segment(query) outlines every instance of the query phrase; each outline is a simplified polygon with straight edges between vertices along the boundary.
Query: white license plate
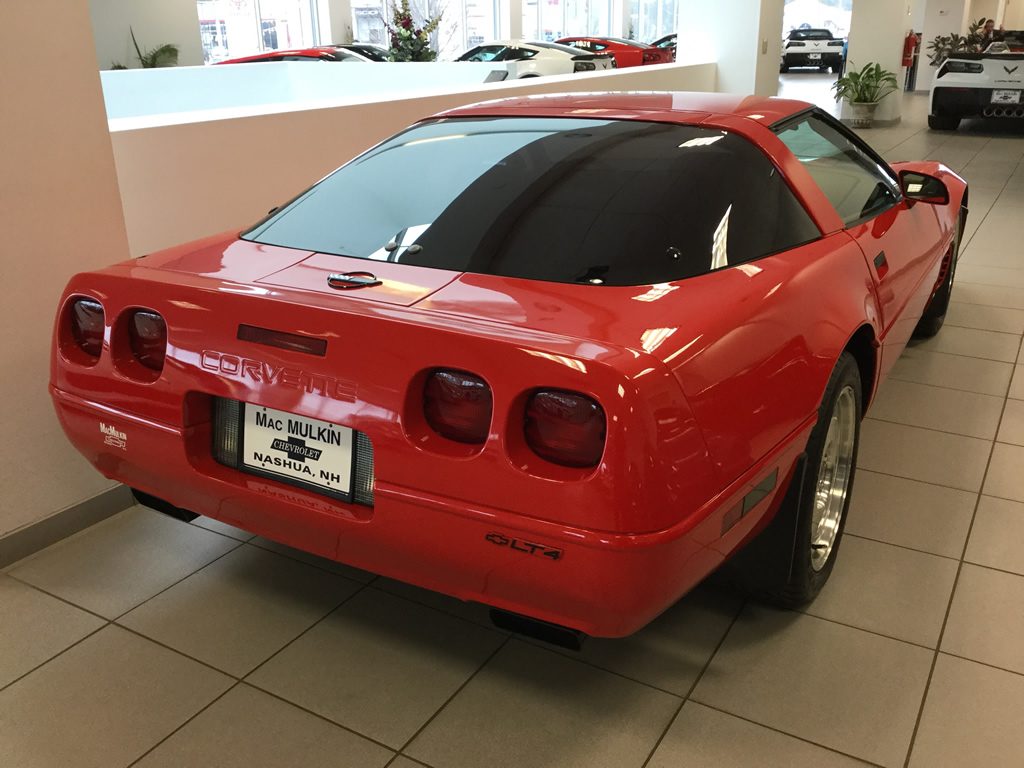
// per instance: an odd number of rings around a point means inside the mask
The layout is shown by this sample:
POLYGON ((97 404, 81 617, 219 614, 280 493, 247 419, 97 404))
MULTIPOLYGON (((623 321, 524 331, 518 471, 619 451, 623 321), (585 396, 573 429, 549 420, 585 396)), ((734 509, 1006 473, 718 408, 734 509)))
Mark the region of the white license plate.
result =
POLYGON ((245 468, 293 482, 297 482, 334 495, 348 496, 351 492, 353 441, 352 430, 335 424, 261 406, 246 404, 244 410, 242 445, 242 463, 245 468))
POLYGON ((1020 96, 1021 92, 1018 90, 993 90, 991 98, 991 103, 996 104, 1016 104, 1020 103, 1020 96))
POLYGON ((819 53, 812 53, 808 54, 808 59, 813 60, 820 60, 821 58, 821 54, 819 53))

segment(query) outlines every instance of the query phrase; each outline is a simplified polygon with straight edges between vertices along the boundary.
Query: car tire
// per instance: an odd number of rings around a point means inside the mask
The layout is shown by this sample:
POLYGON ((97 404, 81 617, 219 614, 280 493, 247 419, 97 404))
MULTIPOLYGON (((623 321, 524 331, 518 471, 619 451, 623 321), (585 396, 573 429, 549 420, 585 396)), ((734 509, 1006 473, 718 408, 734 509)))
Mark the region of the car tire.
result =
POLYGON ((787 608, 795 608, 813 600, 828 580, 835 564, 852 494, 862 415, 862 382, 857 362, 850 353, 843 351, 828 381, 804 455, 798 462, 781 506, 768 526, 725 564, 723 574, 728 581, 756 600, 787 608))
POLYGON ((957 223, 957 229, 953 242, 944 258, 944 262, 937 280, 938 287, 928 303, 920 319, 913 332, 913 338, 930 338, 936 335, 943 326, 951 297, 959 255, 959 247, 966 216, 966 209, 962 208, 957 223))
POLYGON ((541 76, 535 73, 526 73, 528 74, 521 75, 518 79, 523 79, 540 77, 541 76))
POLYGON ((787 65, 783 64, 781 65, 780 66, 780 73, 787 73, 789 72, 789 68, 787 65))
POLYGON ((962 118, 952 116, 928 115, 928 127, 933 130, 956 131, 962 118))

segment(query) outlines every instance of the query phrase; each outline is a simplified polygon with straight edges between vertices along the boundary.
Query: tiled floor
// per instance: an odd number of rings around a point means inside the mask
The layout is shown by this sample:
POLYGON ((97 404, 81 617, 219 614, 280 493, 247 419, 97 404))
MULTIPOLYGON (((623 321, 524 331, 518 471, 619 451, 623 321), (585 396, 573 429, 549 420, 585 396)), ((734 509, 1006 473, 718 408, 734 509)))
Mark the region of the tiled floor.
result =
POLYGON ((1001 126, 972 126, 954 135, 923 130, 924 98, 909 97, 903 124, 865 133, 890 159, 931 158, 948 162, 971 182, 971 212, 962 262, 946 328, 933 340, 913 346, 900 360, 866 422, 855 499, 836 571, 824 594, 802 613, 768 609, 703 586, 638 635, 622 641, 590 641, 580 655, 512 637, 487 625, 479 608, 297 553, 207 519, 186 525, 137 506, 0 573, 0 766, 269 766, 599 768, 702 766, 1024 766, 1024 261, 1020 248, 1024 198, 1024 139, 1001 126))

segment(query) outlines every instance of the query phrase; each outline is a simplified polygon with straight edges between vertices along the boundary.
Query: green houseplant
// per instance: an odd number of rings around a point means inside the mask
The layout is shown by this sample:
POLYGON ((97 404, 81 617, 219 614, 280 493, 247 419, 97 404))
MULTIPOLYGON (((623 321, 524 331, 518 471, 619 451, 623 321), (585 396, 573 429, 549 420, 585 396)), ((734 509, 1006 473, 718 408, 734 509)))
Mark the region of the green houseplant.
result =
POLYGON ((422 27, 416 25, 408 0, 402 0, 392 6, 392 24, 384 23, 389 33, 390 41, 389 57, 391 61, 436 61, 437 53, 431 46, 430 35, 437 30, 442 17, 440 13, 432 19, 428 19, 422 27))
POLYGON ((968 34, 964 36, 957 33, 937 36, 928 43, 927 53, 931 66, 938 66, 947 58, 955 53, 966 52, 977 52, 981 50, 982 42, 982 29, 985 19, 981 18, 970 24, 968 28, 968 34))
POLYGON ((832 85, 836 100, 845 100, 851 105, 854 114, 853 121, 854 127, 870 127, 873 121, 875 109, 884 98, 897 90, 899 86, 895 73, 883 68, 878 63, 870 62, 859 70, 850 70, 832 85))

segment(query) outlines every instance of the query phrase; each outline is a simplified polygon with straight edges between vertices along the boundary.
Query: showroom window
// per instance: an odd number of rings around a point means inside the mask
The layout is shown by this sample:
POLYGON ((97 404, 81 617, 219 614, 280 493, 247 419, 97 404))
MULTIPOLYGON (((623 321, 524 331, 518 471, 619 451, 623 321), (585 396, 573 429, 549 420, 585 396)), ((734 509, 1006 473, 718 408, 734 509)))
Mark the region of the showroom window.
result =
POLYGON ((554 41, 567 36, 600 35, 608 35, 612 33, 611 24, 611 0, 523 0, 523 36, 526 40, 554 41))
POLYGON ((320 45, 320 39, 316 10, 316 0, 196 0, 205 63, 214 63, 225 59, 253 54, 270 50, 300 48, 320 45))
POLYGON ((630 15, 630 28, 626 36, 645 43, 650 43, 666 35, 676 33, 677 0, 631 0, 630 15))

